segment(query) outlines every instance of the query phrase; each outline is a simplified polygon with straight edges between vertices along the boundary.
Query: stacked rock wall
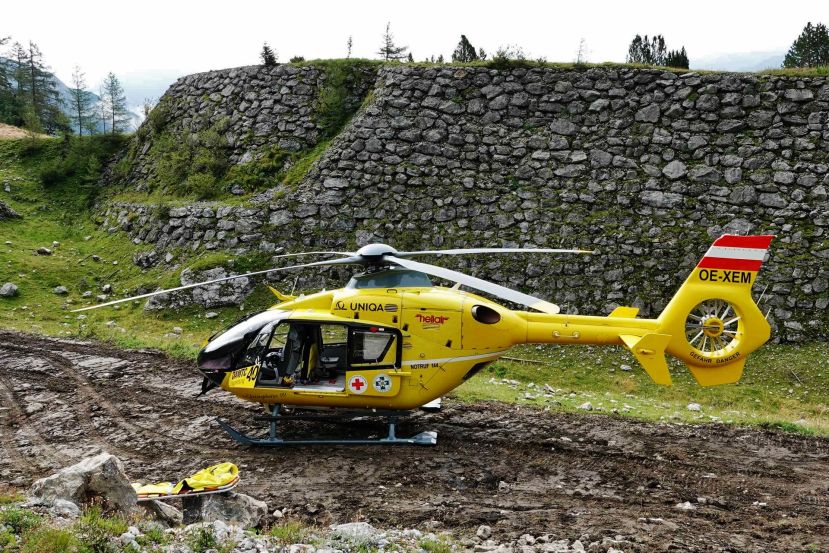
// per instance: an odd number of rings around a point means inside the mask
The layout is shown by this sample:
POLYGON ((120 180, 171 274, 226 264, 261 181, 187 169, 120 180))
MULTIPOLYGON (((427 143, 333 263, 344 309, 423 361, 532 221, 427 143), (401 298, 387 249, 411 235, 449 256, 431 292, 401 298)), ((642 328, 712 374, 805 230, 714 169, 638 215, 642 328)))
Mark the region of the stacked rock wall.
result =
MULTIPOLYGON (((325 122, 320 116, 320 93, 330 82, 331 67, 326 65, 314 66, 279 65, 274 67, 252 66, 194 74, 181 78, 170 87, 134 138, 132 155, 127 176, 109 177, 139 187, 154 176, 156 160, 150 148, 159 131, 174 133, 178 139, 187 140, 199 133, 217 127, 226 140, 228 159, 231 164, 242 163, 252 160, 269 147, 275 147, 287 152, 299 152, 313 148, 326 133, 325 122)), ((377 65, 360 63, 350 65, 338 86, 344 87, 345 93, 342 109, 355 112, 376 79, 377 65)))
POLYGON ((583 69, 525 68, 498 70, 482 68, 390 66, 381 69, 368 103, 339 135, 297 189, 276 189, 267 200, 245 207, 192 206, 170 209, 162 215, 148 206, 109 206, 107 225, 127 230, 133 238, 161 251, 172 248, 289 251, 323 247, 353 247, 372 241, 386 241, 400 248, 480 246, 576 246, 597 250, 593 256, 519 257, 440 260, 453 266, 551 299, 572 311, 605 313, 618 304, 638 305, 644 315, 655 316, 719 233, 772 233, 778 236, 757 288, 768 286, 763 302, 779 338, 794 340, 829 337, 829 203, 826 192, 829 185, 829 83, 828 79, 736 74, 696 74, 608 67, 583 69))

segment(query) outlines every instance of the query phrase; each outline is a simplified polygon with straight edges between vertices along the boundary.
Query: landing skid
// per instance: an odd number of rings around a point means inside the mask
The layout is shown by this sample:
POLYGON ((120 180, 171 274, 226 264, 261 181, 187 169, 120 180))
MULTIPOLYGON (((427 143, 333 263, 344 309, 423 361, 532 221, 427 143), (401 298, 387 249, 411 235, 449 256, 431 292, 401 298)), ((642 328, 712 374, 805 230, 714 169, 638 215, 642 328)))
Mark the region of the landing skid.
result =
MULTIPOLYGON (((330 417, 298 416, 288 416, 280 415, 280 406, 276 405, 272 408, 271 417, 256 417, 269 423, 269 432, 267 437, 261 438, 254 438, 237 430, 224 420, 217 419, 218 424, 233 440, 243 445, 254 446, 276 446, 303 445, 437 445, 437 432, 431 431, 426 431, 408 438, 397 437, 396 432, 397 414, 387 414, 388 433, 386 437, 373 439, 284 439, 279 436, 278 424, 281 419, 329 420, 333 422, 330 417)), ((372 416, 372 413, 361 413, 360 417, 372 416)), ((340 419, 336 422, 344 422, 340 419)))

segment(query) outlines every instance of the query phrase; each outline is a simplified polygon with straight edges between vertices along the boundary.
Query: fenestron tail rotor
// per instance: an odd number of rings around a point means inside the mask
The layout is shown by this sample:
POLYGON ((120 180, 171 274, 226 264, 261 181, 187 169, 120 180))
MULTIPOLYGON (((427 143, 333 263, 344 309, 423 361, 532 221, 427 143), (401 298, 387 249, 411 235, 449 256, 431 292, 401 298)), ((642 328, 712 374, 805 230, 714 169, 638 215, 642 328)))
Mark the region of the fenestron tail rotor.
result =
POLYGON ((466 255, 520 253, 572 253, 581 254, 594 252, 579 249, 521 248, 470 248, 400 252, 388 245, 376 243, 367 245, 354 252, 321 251, 294 253, 275 255, 273 259, 319 255, 341 256, 336 258, 284 267, 278 267, 215 279, 152 292, 73 310, 71 312, 80 312, 170 293, 247 277, 302 268, 352 264, 371 267, 386 266, 398 266, 415 270, 491 294, 502 299, 536 309, 542 312, 554 314, 559 313, 559 307, 546 301, 466 274, 436 266, 407 259, 411 257, 427 255, 466 255))

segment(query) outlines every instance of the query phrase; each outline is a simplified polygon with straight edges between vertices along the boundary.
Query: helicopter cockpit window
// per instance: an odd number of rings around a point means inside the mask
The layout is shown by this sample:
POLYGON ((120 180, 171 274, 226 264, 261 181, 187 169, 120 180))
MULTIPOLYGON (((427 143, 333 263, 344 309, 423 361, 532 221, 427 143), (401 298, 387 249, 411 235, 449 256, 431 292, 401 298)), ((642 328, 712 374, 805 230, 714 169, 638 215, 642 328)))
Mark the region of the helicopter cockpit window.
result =
POLYGON ((397 360, 397 334, 375 328, 362 329, 354 327, 351 331, 350 350, 350 363, 351 367, 369 365, 394 366, 397 360))
POLYGON ((257 364, 265 350, 270 340, 271 334, 276 323, 270 323, 264 326, 247 348, 244 355, 237 367, 245 367, 257 364))

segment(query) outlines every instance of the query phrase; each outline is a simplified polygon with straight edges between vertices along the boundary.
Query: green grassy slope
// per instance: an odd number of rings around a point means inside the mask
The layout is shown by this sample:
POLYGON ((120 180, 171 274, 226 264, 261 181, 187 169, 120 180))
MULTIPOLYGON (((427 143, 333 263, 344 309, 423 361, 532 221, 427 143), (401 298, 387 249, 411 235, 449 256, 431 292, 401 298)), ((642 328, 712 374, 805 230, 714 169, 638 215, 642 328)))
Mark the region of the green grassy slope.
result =
MULTIPOLYGON (((91 206, 98 193, 95 185, 102 160, 120 145, 110 139, 88 139, 78 145, 55 140, 35 141, 0 141, 0 197, 24 217, 18 220, 0 221, 0 284, 9 280, 20 286, 20 297, 0 299, 0 328, 50 335, 96 338, 127 347, 156 347, 180 357, 192 358, 206 338, 242 315, 275 302, 268 291, 259 285, 243 307, 215 309, 217 318, 205 319, 206 310, 198 308, 144 312, 142 301, 80 315, 68 312, 75 307, 92 304, 106 283, 113 286, 115 298, 176 283, 181 268, 191 266, 207 267, 234 262, 229 256, 213 254, 198 256, 177 252, 182 265, 176 270, 142 270, 133 264, 132 256, 148 247, 134 245, 121 233, 109 234, 102 229, 91 206), (51 291, 60 284, 69 288, 69 295, 59 297, 51 291), (39 246, 54 250, 50 257, 35 254, 39 246), (1 192, 4 181, 10 184, 11 194, 1 192), (84 291, 92 291, 92 298, 82 298, 84 291)), ((530 362, 503 360, 459 388, 454 395, 462 400, 493 400, 526 403, 549 409, 581 412, 579 407, 588 402, 597 411, 653 420, 712 421, 774 425, 785 429, 829 435, 829 344, 769 345, 749 358, 744 378, 738 385, 701 389, 680 364, 673 367, 675 386, 670 389, 654 385, 627 352, 619 348, 561 347, 519 347, 510 355, 530 362), (688 411, 688 403, 699 403, 701 411, 688 411)))

